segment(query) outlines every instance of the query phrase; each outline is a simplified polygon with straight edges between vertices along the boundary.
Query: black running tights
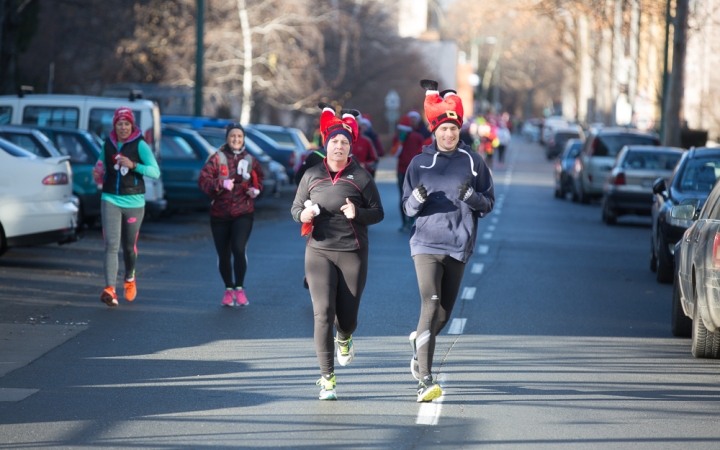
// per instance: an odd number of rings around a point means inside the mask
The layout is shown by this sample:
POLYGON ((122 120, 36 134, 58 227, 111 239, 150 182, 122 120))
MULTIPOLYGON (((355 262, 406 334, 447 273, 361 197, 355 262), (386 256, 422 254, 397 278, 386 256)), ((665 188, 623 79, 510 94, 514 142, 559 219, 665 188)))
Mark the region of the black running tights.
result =
POLYGON ((449 256, 428 254, 421 254, 413 256, 421 298, 421 311, 416 333, 416 343, 419 367, 421 378, 431 374, 436 337, 448 322, 460 288, 465 268, 465 264, 449 256))
POLYGON ((305 256, 305 271, 313 304, 314 320, 314 341, 317 356, 322 375, 328 375, 334 372, 334 349, 333 324, 337 330, 339 339, 344 340, 348 339, 356 329, 360 300, 366 282, 368 266, 368 248, 352 251, 338 251, 322 250, 307 246, 305 256))
POLYGON ((218 265, 219 271, 226 288, 231 288, 242 287, 247 269, 247 265, 246 246, 252 230, 254 217, 251 212, 232 219, 220 219, 211 217, 211 229, 218 257, 218 265), (235 279, 233 283, 233 272, 235 279), (230 261, 232 256, 234 261, 230 261))

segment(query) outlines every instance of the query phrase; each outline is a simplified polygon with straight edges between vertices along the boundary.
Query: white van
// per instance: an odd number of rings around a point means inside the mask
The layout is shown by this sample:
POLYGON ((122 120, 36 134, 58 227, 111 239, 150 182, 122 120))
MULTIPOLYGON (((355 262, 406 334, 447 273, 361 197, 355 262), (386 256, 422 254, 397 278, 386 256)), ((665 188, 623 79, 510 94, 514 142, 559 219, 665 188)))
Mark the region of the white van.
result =
MULTIPOLYGON (((126 106, 133 110, 137 126, 143 131, 145 140, 152 148, 159 165, 161 164, 160 155, 161 129, 159 106, 155 102, 136 98, 132 94, 129 99, 75 95, 37 94, 25 94, 21 96, 0 96, 0 124, 52 126, 72 128, 90 131, 97 136, 100 141, 105 141, 112 129, 112 117, 117 107, 126 106)), ((162 180, 145 177, 147 213, 156 214, 166 209, 167 203, 164 197, 164 190, 162 180)))

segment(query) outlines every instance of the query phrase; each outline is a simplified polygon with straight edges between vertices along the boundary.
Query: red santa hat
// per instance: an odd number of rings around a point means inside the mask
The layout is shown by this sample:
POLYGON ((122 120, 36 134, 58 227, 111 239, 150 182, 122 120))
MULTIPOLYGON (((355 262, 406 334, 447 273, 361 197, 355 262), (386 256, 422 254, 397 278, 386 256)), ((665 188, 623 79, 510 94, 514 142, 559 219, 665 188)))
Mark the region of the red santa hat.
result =
POLYGON ((340 134, 345 135, 352 145, 357 140, 359 135, 357 119, 360 115, 360 111, 348 109, 342 109, 340 113, 342 118, 340 119, 336 117, 335 110, 330 105, 321 102, 317 105, 322 109, 320 120, 320 131, 324 147, 333 136, 340 134))
POLYGON ((454 123, 458 128, 462 127, 464 112, 461 99, 454 90, 445 90, 441 92, 438 91, 438 84, 436 81, 423 79, 420 83, 423 88, 426 89, 426 97, 424 103, 425 114, 428 120, 430 131, 434 132, 438 126, 446 122, 454 123))
POLYGON ((408 132, 408 133, 412 131, 413 130, 410 117, 410 116, 409 112, 408 114, 401 117, 397 125, 398 130, 408 132))
POLYGON ((112 121, 113 127, 114 129, 116 125, 119 120, 126 120, 131 123, 133 130, 135 127, 135 122, 134 115, 131 109, 123 106, 118 108, 114 113, 112 121))

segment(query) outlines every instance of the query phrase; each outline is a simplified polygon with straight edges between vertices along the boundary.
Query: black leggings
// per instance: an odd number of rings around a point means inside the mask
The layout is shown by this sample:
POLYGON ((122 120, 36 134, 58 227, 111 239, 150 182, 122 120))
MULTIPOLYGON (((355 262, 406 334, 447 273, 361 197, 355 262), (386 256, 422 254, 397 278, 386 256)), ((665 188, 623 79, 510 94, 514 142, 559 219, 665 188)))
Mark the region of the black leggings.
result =
POLYGON ((307 246, 305 256, 305 271, 313 304, 314 318, 314 341, 317 356, 322 375, 328 375, 334 372, 334 351, 333 324, 336 328, 339 340, 347 340, 357 328, 357 319, 361 296, 367 279, 368 261, 368 248, 351 251, 338 251, 322 250, 307 246))
POLYGON ((252 229, 254 217, 251 212, 232 219, 220 219, 211 217, 211 229, 218 257, 218 265, 220 273, 226 288, 238 288, 243 286, 245 276, 247 268, 246 246, 252 229), (233 271, 235 277, 235 281, 233 284, 233 271), (234 260, 234 266, 231 260, 231 255, 234 260))
POLYGON ((419 367, 421 378, 431 374, 436 337, 448 322, 460 288, 465 268, 465 264, 447 255, 420 254, 413 257, 421 296, 421 311, 416 333, 416 343, 419 367))

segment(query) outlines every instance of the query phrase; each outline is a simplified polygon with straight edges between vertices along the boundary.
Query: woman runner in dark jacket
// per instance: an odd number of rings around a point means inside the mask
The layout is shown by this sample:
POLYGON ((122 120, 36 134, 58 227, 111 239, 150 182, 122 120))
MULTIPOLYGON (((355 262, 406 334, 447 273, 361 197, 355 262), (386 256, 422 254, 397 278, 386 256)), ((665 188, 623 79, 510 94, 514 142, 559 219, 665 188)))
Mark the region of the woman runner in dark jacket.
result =
POLYGON ((263 182, 263 172, 258 161, 247 152, 244 145, 244 129, 239 123, 230 123, 226 130, 226 141, 215 154, 209 157, 199 176, 198 184, 200 189, 211 197, 210 216, 210 225, 218 257, 218 267, 226 289, 221 304, 225 306, 233 306, 233 302, 239 306, 247 306, 249 302, 244 290, 244 280, 247 268, 246 246, 251 233, 254 219, 254 200, 262 190, 263 182))
POLYGON ((305 257, 305 270, 314 309, 314 342, 322 376, 316 384, 321 386, 319 398, 325 400, 336 400, 334 364, 333 324, 337 330, 337 354, 339 365, 347 366, 355 356, 352 335, 356 328, 360 300, 366 281, 368 265, 368 226, 379 222, 385 217, 377 187, 371 175, 350 157, 351 145, 358 138, 357 111, 342 110, 342 121, 336 117, 333 109, 325 104, 319 104, 323 110, 320 122, 322 136, 327 155, 323 162, 307 169, 299 184, 291 211, 294 220, 303 224, 303 235, 308 235, 305 257))

